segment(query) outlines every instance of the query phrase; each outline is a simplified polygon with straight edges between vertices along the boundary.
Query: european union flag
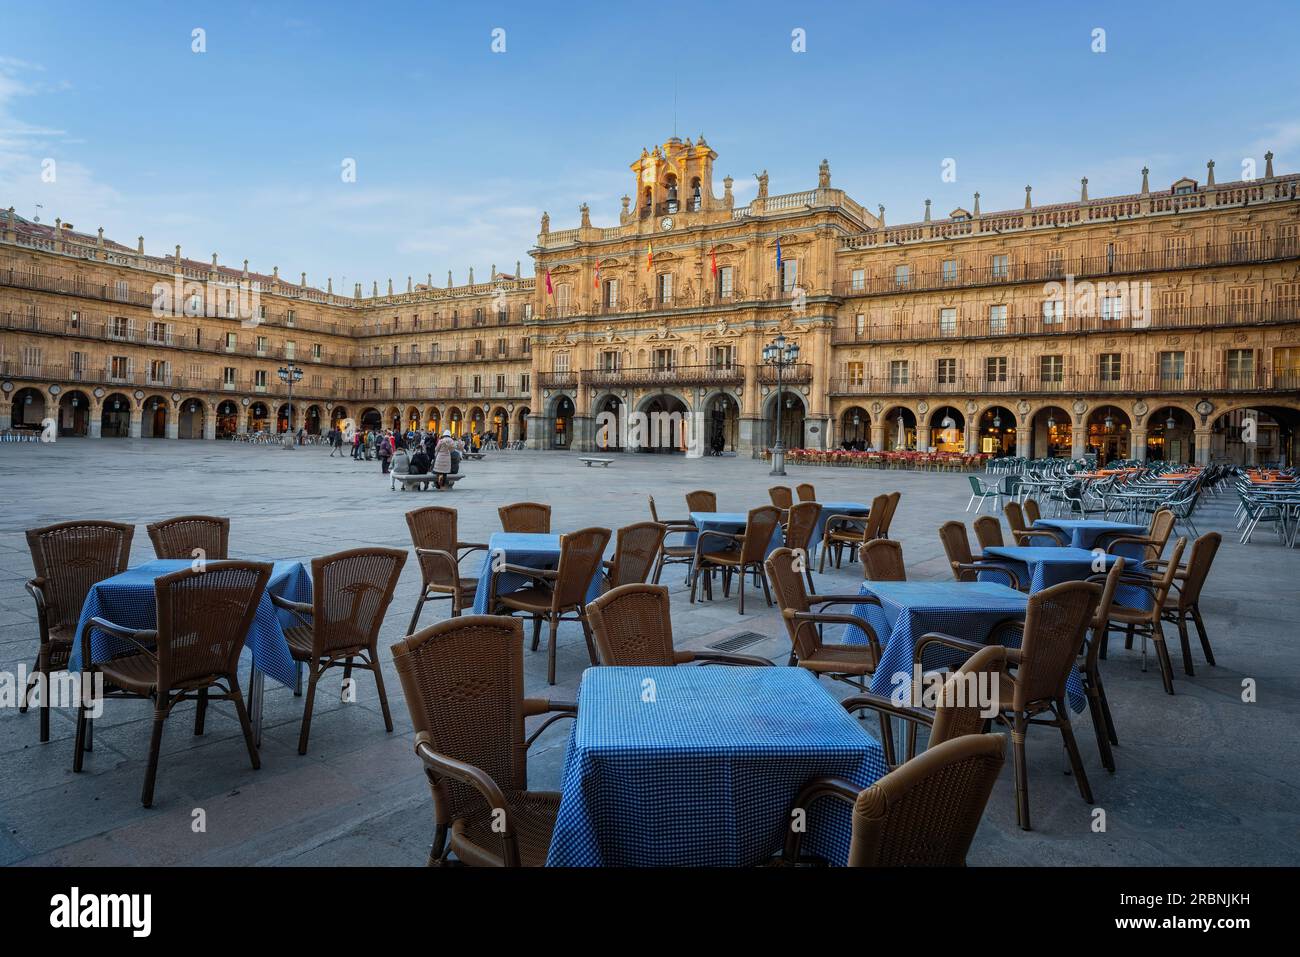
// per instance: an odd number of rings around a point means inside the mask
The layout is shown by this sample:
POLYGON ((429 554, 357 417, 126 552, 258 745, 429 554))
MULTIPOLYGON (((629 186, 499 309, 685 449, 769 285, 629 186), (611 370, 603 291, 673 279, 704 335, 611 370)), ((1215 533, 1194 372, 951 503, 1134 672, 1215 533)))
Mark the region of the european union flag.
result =
POLYGON ((779 236, 776 241, 776 269, 779 280, 781 278, 782 268, 782 256, 779 236))

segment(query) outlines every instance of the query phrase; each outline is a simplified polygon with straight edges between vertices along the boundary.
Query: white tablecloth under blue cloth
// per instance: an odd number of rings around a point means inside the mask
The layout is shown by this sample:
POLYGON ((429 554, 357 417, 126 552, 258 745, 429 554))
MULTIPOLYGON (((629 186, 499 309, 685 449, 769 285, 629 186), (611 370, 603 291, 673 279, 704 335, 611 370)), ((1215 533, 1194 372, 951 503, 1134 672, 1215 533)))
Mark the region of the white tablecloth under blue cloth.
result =
MULTIPOLYGON (((1029 596, 998 582, 865 582, 860 585, 860 594, 877 596, 881 604, 867 603, 854 606, 852 613, 871 625, 883 647, 882 658, 868 686, 872 692, 897 698, 911 684, 914 651, 917 641, 927 633, 938 632, 974 642, 986 643, 993 627, 1006 619, 1024 619, 1029 596)), ((924 670, 959 666, 969 655, 934 644, 926 652, 921 665, 924 670)), ((1087 703, 1079 676, 1073 674, 1067 683, 1067 695, 1071 709, 1081 711, 1087 703)), ((868 638, 856 625, 848 627, 842 640, 851 644, 865 644, 868 638)), ((1014 632, 1011 647, 1019 647, 1018 632, 1014 632)))
MULTIPOLYGON (((864 788, 886 773, 881 745, 804 669, 780 667, 599 667, 586 670, 579 689, 579 710, 569 738, 562 784, 563 794, 547 862, 549 866, 753 866, 781 849, 793 800, 810 779, 826 776, 843 778, 864 788)), ((823 798, 809 809, 804 850, 837 863, 846 862, 851 830, 849 805, 823 798)))
MULTIPOLYGON (((497 565, 512 564, 544 569, 554 569, 558 567, 560 555, 560 534, 512 533, 500 532, 491 534, 481 568, 474 599, 474 614, 491 614, 488 605, 491 571, 495 561, 497 565)), ((528 585, 531 579, 512 573, 505 573, 497 575, 496 594, 500 596, 528 585)), ((599 568, 588 589, 586 599, 589 603, 602 593, 602 575, 599 568)))
MULTIPOLYGON (((159 560, 144 563, 92 586, 83 605, 69 664, 69 671, 81 670, 81 637, 85 628, 90 627, 91 657, 96 663, 138 649, 129 641, 111 636, 89 624, 92 617, 99 617, 131 629, 152 629, 156 627, 155 578, 189 567, 193 563, 189 559, 159 560)), ((261 598, 241 655, 241 661, 251 661, 253 666, 282 685, 293 687, 296 676, 296 665, 290 654, 283 630, 300 623, 291 613, 275 608, 270 599, 272 593, 293 601, 311 601, 311 580, 306 568, 298 561, 274 561, 271 577, 261 598)))

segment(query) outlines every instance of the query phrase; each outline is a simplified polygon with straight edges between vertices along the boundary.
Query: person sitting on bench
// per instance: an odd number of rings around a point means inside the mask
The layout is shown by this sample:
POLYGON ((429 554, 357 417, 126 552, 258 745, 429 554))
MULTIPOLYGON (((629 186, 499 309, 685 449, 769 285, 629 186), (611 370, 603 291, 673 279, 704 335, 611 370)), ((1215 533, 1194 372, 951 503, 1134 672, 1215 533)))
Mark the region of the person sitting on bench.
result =
MULTIPOLYGON (((429 473, 432 463, 430 458, 423 448, 417 445, 417 450, 410 456, 408 466, 408 474, 425 474, 429 473)), ((427 489, 428 482, 420 484, 422 489, 427 489)))

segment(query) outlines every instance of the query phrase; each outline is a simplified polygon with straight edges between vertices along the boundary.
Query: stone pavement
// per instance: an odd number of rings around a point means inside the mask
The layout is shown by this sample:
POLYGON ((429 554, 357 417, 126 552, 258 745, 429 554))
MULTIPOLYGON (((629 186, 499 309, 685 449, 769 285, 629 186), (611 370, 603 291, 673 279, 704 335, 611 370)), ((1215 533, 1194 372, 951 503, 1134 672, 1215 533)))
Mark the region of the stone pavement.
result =
MULTIPOLYGON (((356 703, 339 702, 337 671, 321 685, 308 756, 295 753, 303 700, 269 681, 261 771, 250 769, 232 709, 210 707, 206 735, 193 737, 189 706, 181 707, 166 727, 154 809, 138 804, 152 711, 144 702, 108 701, 82 774, 71 773, 72 713, 55 712, 50 743, 38 744, 37 715, 0 707, 0 864, 423 864, 432 832, 429 794, 411 744, 410 723, 387 648, 402 635, 418 593, 419 575, 409 561, 379 642, 396 730, 386 735, 368 676, 360 675, 356 703), (194 811, 206 814, 206 832, 193 831, 194 811)), ((1196 677, 1186 678, 1173 641, 1176 696, 1164 695, 1154 661, 1142 673, 1139 654, 1114 641, 1104 672, 1120 739, 1113 776, 1101 768, 1087 715, 1075 716, 1076 735, 1106 830, 1093 832, 1093 810, 1078 797, 1055 730, 1036 727, 1028 736, 1033 833, 1016 827, 1011 765, 1005 767, 970 855, 971 864, 1294 864, 1300 861, 1300 589, 1300 550, 1284 550, 1266 529, 1247 547, 1227 535, 1202 603, 1219 667, 1208 668, 1195 651, 1196 677), (1242 680, 1258 681, 1258 703, 1242 703, 1242 680)), ((33 572, 22 532, 26 528, 82 516, 137 522, 132 564, 154 557, 143 525, 159 518, 194 512, 231 516, 233 557, 300 559, 360 545, 409 546, 403 512, 422 503, 458 506, 462 539, 484 541, 499 525, 496 506, 524 499, 550 502, 557 532, 601 523, 612 528, 647 518, 647 493, 670 518, 685 514, 684 493, 700 487, 718 491, 720 508, 739 511, 767 502, 767 465, 752 460, 620 455, 609 470, 586 469, 568 452, 503 452, 464 466, 468 477, 451 494, 392 493, 377 464, 330 459, 326 448, 281 449, 221 443, 148 440, 60 440, 56 445, 0 444, 0 672, 11 672, 34 657, 37 636, 32 603, 21 585, 33 572)), ((948 518, 961 518, 970 491, 964 475, 791 466, 787 484, 812 480, 823 500, 862 500, 897 488, 904 492, 893 535, 904 543, 909 575, 922 580, 949 577, 936 530, 948 518)), ((778 616, 757 598, 740 617, 734 599, 689 605, 679 568, 667 569, 678 645, 697 648, 748 629, 769 637, 746 650, 784 663, 789 645, 778 616)), ((544 651, 525 652, 528 694, 570 699, 588 658, 579 628, 568 624, 561 631, 557 688, 546 688, 544 651)), ((558 788, 568 722, 559 722, 529 754, 532 787, 558 788)), ((1201 530, 1231 530, 1232 504, 1225 495, 1196 517, 1201 530)), ((861 571, 849 568, 817 577, 819 592, 855 589, 861 571)), ((432 623, 446 604, 427 605, 422 624, 432 623)))

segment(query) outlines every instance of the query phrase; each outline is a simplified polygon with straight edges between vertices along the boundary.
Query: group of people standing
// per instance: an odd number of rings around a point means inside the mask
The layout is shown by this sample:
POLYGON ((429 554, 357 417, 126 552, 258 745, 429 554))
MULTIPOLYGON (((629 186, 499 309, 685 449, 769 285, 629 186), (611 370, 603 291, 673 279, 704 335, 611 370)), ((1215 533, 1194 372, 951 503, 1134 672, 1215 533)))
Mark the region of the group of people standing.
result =
MULTIPOLYGON (((351 457, 357 461, 369 461, 376 457, 381 465, 381 474, 388 474, 391 469, 402 474, 432 474, 435 486, 441 488, 446 486, 445 476, 458 473, 460 461, 467 447, 464 441, 445 430, 439 436, 435 431, 415 430, 402 433, 389 429, 354 429, 351 436, 351 457)), ((333 426, 327 436, 331 449, 330 457, 343 456, 347 437, 341 428, 333 426)), ((470 449, 475 447, 471 439, 470 449)))

